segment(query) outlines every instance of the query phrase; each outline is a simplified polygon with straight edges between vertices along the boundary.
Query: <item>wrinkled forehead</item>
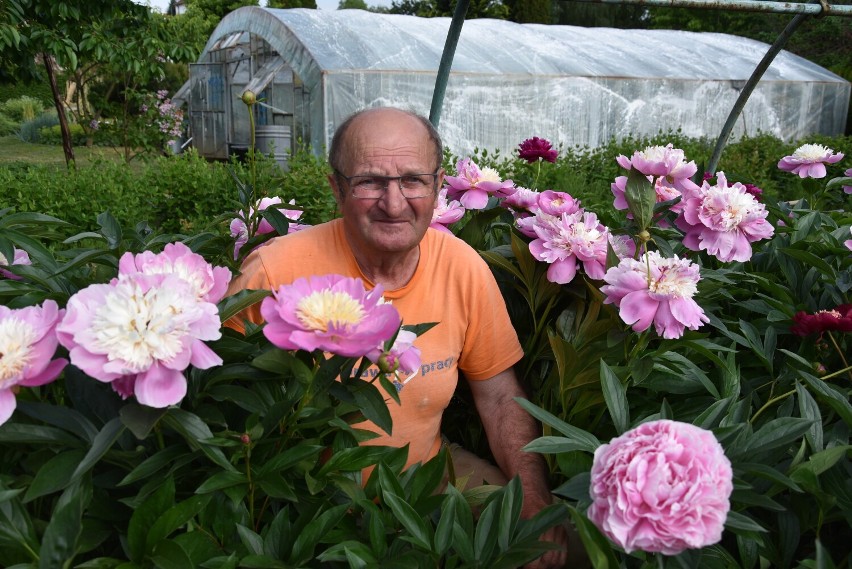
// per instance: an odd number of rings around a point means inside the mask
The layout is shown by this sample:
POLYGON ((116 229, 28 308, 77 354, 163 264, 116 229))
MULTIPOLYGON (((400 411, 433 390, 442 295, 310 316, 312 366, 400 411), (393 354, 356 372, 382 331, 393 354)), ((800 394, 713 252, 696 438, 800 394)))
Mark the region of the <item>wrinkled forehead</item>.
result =
POLYGON ((407 169, 428 172, 432 170, 436 159, 434 146, 425 127, 417 118, 402 112, 387 109, 374 111, 365 113, 355 119, 347 131, 343 142, 342 157, 344 166, 348 169, 373 165, 379 167, 390 164, 407 169))

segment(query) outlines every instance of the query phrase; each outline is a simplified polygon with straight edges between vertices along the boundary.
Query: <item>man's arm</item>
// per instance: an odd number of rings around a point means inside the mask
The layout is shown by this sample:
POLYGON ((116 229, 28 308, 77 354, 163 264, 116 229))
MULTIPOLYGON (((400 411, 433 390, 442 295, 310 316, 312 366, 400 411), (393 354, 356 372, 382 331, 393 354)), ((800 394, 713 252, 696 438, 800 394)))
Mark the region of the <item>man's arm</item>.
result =
MULTIPOLYGON (((548 482, 547 469, 543 457, 537 453, 524 452, 522 448, 540 435, 540 429, 536 420, 515 401, 516 397, 526 397, 513 369, 509 368, 489 379, 468 382, 478 412, 486 432, 490 448, 498 465, 509 479, 519 474, 524 494, 522 517, 530 518, 553 501, 548 482)), ((563 550, 549 552, 527 567, 531 569, 564 567, 567 560, 567 534, 564 527, 556 526, 543 535, 542 540, 556 542, 563 550)))

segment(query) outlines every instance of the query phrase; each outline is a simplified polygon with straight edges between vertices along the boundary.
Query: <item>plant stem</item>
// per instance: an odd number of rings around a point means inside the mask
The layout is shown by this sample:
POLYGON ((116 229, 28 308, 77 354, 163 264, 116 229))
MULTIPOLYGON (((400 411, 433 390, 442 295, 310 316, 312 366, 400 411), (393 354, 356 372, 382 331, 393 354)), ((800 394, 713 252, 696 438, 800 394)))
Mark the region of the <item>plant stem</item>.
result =
POLYGON ((839 375, 845 372, 849 373, 852 377, 852 366, 847 365, 845 368, 824 376, 821 379, 824 381, 839 375))
POLYGON ((754 422, 761 413, 773 404, 784 399, 789 396, 795 393, 795 389, 768 400, 749 420, 749 423, 753 424, 754 422))
POLYGON ((844 365, 845 369, 848 373, 851 381, 852 379, 852 371, 846 359, 842 350, 831 332, 832 331, 828 331, 828 335, 834 347, 837 351, 844 365))
POLYGON ((251 519, 255 521, 255 527, 259 527, 259 520, 255 520, 255 512, 254 496, 255 492, 255 488, 252 479, 250 462, 251 454, 251 448, 250 444, 246 446, 245 457, 246 473, 249 490, 249 514, 251 519))

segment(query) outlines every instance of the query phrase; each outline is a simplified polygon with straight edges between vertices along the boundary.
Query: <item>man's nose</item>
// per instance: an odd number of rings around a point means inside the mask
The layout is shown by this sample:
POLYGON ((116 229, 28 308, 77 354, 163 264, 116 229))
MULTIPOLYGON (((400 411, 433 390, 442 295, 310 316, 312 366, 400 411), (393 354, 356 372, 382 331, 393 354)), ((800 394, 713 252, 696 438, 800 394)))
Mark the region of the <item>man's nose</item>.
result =
POLYGON ((404 209, 407 205, 407 199, 402 192, 401 180, 397 178, 393 179, 388 179, 381 201, 386 211, 398 211, 404 209))

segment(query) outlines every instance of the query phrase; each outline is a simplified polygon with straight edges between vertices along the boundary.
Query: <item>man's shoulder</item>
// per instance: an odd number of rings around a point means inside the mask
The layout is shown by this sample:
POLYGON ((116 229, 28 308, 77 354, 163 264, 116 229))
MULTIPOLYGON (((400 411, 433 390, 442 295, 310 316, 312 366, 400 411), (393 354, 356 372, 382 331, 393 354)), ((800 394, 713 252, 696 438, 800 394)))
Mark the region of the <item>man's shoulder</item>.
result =
POLYGON ((285 251, 307 247, 321 246, 329 240, 333 238, 335 230, 334 226, 338 220, 332 220, 315 225, 303 227, 297 231, 273 238, 267 242, 257 250, 258 254, 265 257, 278 254, 285 251))

